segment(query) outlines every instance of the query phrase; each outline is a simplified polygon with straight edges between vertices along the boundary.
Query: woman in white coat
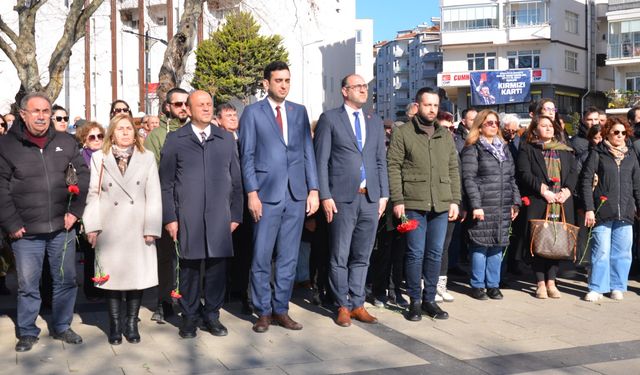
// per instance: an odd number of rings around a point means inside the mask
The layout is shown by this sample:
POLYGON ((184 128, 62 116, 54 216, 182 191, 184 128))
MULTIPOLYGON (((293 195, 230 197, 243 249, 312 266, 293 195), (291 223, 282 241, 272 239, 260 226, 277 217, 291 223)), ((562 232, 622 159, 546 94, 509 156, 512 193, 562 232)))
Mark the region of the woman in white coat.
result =
POLYGON ((146 152, 129 116, 124 113, 111 119, 102 150, 93 154, 91 160, 91 180, 83 220, 89 243, 96 248, 96 270, 102 277, 97 286, 107 291, 107 297, 110 325, 109 342, 116 345, 122 343, 122 333, 129 342, 134 343, 141 341, 137 326, 138 316, 143 290, 158 285, 156 246, 155 241, 161 234, 162 216, 161 193, 157 167, 153 153, 146 152), (126 300, 126 319, 123 330, 121 321, 120 306, 123 295, 126 300))

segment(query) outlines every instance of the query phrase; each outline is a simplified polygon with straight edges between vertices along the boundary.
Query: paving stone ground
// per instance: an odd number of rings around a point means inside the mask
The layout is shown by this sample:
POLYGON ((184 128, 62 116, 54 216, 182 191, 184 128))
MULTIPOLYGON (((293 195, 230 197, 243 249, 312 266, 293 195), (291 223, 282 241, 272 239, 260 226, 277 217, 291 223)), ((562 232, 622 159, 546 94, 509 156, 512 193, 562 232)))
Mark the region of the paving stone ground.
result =
POLYGON ((580 299, 587 290, 584 276, 560 280, 561 300, 538 300, 533 297, 534 285, 530 274, 509 281, 510 288, 503 289, 504 299, 500 301, 477 301, 468 296, 469 288, 466 279, 451 280, 450 287, 456 301, 442 306, 451 314, 447 321, 436 321, 425 317, 418 323, 406 321, 398 308, 378 308, 366 306, 381 321, 378 325, 355 324, 347 329, 334 325, 331 311, 309 304, 309 292, 297 290, 291 305, 291 316, 304 325, 303 331, 290 331, 274 326, 266 334, 256 334, 250 329, 255 318, 240 314, 240 303, 227 303, 220 318, 229 330, 229 335, 220 339, 200 330, 196 339, 184 340, 177 335, 179 319, 173 317, 168 324, 158 324, 150 320, 155 291, 145 293, 145 306, 141 311, 141 344, 108 345, 105 333, 108 327, 104 302, 87 302, 80 291, 72 328, 85 338, 82 345, 69 345, 49 338, 46 322, 48 314, 42 314, 37 323, 42 329, 40 340, 31 352, 15 353, 15 276, 8 279, 13 295, 0 297, 0 374, 305 374, 537 374, 640 374, 640 283, 633 279, 623 301, 614 301, 606 298, 599 303, 587 303, 580 299))

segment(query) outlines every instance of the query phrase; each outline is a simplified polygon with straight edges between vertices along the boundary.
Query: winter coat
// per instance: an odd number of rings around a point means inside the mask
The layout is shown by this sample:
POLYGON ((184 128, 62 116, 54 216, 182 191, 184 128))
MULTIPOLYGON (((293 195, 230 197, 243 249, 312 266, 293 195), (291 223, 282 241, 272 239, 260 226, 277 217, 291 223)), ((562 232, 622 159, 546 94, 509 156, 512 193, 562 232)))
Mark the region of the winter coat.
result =
POLYGON ((633 149, 629 149, 619 167, 603 142, 592 149, 583 166, 580 188, 586 211, 595 211, 600 204, 600 196, 606 196, 607 200, 601 206, 596 216, 596 222, 599 223, 614 220, 621 220, 633 225, 636 211, 640 206, 640 167, 633 149), (598 184, 592 192, 592 185, 595 172, 598 176, 598 184))
POLYGON ((507 159, 501 162, 480 143, 476 141, 475 145, 466 145, 461 154, 462 160, 462 179, 468 205, 468 210, 482 209, 484 213, 484 220, 471 223, 468 230, 469 240, 476 246, 507 246, 509 242, 509 227, 511 220, 511 207, 520 205, 520 197, 515 178, 515 163, 506 143, 503 147, 507 159))
POLYGON ((447 129, 436 124, 434 135, 430 139, 419 127, 415 119, 394 130, 387 156, 388 171, 391 201, 394 206, 404 204, 406 209, 440 212, 448 211, 451 203, 460 204, 461 198, 461 190, 459 168, 459 160, 453 139, 447 129))
POLYGON ((144 240, 144 236, 160 237, 162 228, 162 205, 159 178, 154 156, 150 151, 140 152, 135 148, 123 177, 111 152, 106 155, 101 151, 94 152, 91 161, 91 179, 83 221, 86 233, 99 232, 96 248, 96 271, 101 267, 102 271, 110 276, 109 280, 97 287, 110 290, 139 290, 158 285, 157 262, 155 240, 148 244, 144 240))
POLYGON ((161 151, 166 139, 168 133, 175 131, 181 127, 181 125, 178 119, 170 119, 164 115, 160 115, 160 125, 149 133, 144 142, 145 149, 151 151, 155 156, 156 163, 159 165, 160 163, 161 151))
POLYGON ((7 135, 0 137, 0 225, 6 233, 13 233, 24 227, 28 234, 42 234, 55 232, 64 229, 64 216, 68 211, 79 219, 83 213, 89 178, 89 171, 82 157, 78 152, 77 143, 71 135, 57 131, 51 126, 47 133, 47 142, 42 150, 25 137, 25 126, 21 119, 17 119, 7 135), (71 198, 65 180, 65 173, 70 162, 77 171, 80 194, 71 198))
POLYGON ((574 150, 576 157, 578 158, 584 153, 589 151, 589 142, 587 138, 588 128, 583 124, 581 122, 577 133, 570 141, 571 146, 574 150))

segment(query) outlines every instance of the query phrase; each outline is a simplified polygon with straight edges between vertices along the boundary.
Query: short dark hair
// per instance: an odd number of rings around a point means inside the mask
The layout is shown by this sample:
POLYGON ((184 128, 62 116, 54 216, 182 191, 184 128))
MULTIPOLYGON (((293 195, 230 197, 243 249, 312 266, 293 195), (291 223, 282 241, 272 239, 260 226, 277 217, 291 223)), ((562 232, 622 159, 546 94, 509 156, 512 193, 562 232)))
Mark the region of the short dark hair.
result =
POLYGON ((532 100, 529 104, 528 108, 528 112, 530 113, 534 113, 535 114, 537 109, 538 103, 538 101, 534 100, 532 100))
POLYGON ((54 104, 52 107, 52 113, 57 112, 55 111, 61 110, 68 114, 68 111, 63 107, 57 104, 54 104))
POLYGON ((228 103, 223 103, 216 106, 214 114, 216 117, 220 117, 223 111, 224 112, 226 110, 237 112, 237 109, 232 104, 228 103))
POLYGON ((27 103, 33 98, 40 98, 46 100, 49 104, 51 107, 51 101, 48 96, 44 93, 40 92, 33 92, 26 95, 21 99, 20 104, 20 109, 25 110, 26 110, 27 103))
POLYGON ((636 111, 640 110, 640 105, 634 105, 627 113, 627 120, 631 123, 635 123, 635 119, 636 111))
POLYGON ((599 114, 601 110, 598 108, 594 106, 590 106, 586 108, 583 113, 583 118, 588 116, 590 114, 595 112, 599 114))
POLYGON ((341 84, 341 88, 346 88, 344 87, 348 86, 348 78, 349 78, 355 75, 356 74, 348 74, 342 79, 341 84))
POLYGON ((171 99, 174 94, 189 94, 187 91, 179 87, 176 87, 169 90, 166 95, 165 104, 169 104, 172 102, 171 99))
POLYGON ((264 72, 264 79, 269 81, 271 77, 271 73, 274 71, 278 71, 285 70, 289 71, 289 68, 286 62, 280 61, 275 61, 270 63, 265 67, 264 72))
POLYGON ((470 107, 465 109, 461 112, 461 119, 464 119, 469 111, 473 111, 478 112, 474 107, 470 107))
POLYGON ((424 87, 420 89, 419 89, 415 97, 415 102, 418 103, 420 102, 423 95, 426 94, 438 95, 438 92, 433 89, 434 88, 428 87, 424 87))

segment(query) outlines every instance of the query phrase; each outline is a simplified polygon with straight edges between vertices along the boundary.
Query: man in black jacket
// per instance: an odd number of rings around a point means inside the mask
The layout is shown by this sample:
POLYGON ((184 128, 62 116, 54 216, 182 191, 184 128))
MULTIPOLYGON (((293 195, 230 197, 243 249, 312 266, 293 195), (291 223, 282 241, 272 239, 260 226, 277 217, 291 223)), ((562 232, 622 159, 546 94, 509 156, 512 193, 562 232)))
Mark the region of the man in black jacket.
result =
POLYGON ((590 106, 584 111, 581 123, 578 130, 577 134, 570 139, 571 146, 574 150, 577 157, 579 157, 583 152, 588 152, 589 146, 589 142, 587 139, 587 134, 592 125, 600 125, 600 118, 599 120, 600 110, 596 107, 590 106))
POLYGON ((0 226, 12 238, 18 278, 17 335, 19 339, 15 349, 19 352, 29 351, 37 341, 40 330, 35 323, 41 304, 39 286, 45 252, 48 256, 53 283, 53 315, 51 325, 53 337, 71 344, 79 344, 83 339, 70 328, 77 290, 75 266, 75 231, 71 228, 82 214, 88 186, 88 170, 77 148, 76 140, 68 134, 57 132, 50 127, 52 110, 50 101, 44 94, 32 93, 24 97, 20 104, 21 121, 17 121, 6 136, 0 138, 0 226), (79 194, 71 194, 65 179, 67 167, 77 170, 79 194))

